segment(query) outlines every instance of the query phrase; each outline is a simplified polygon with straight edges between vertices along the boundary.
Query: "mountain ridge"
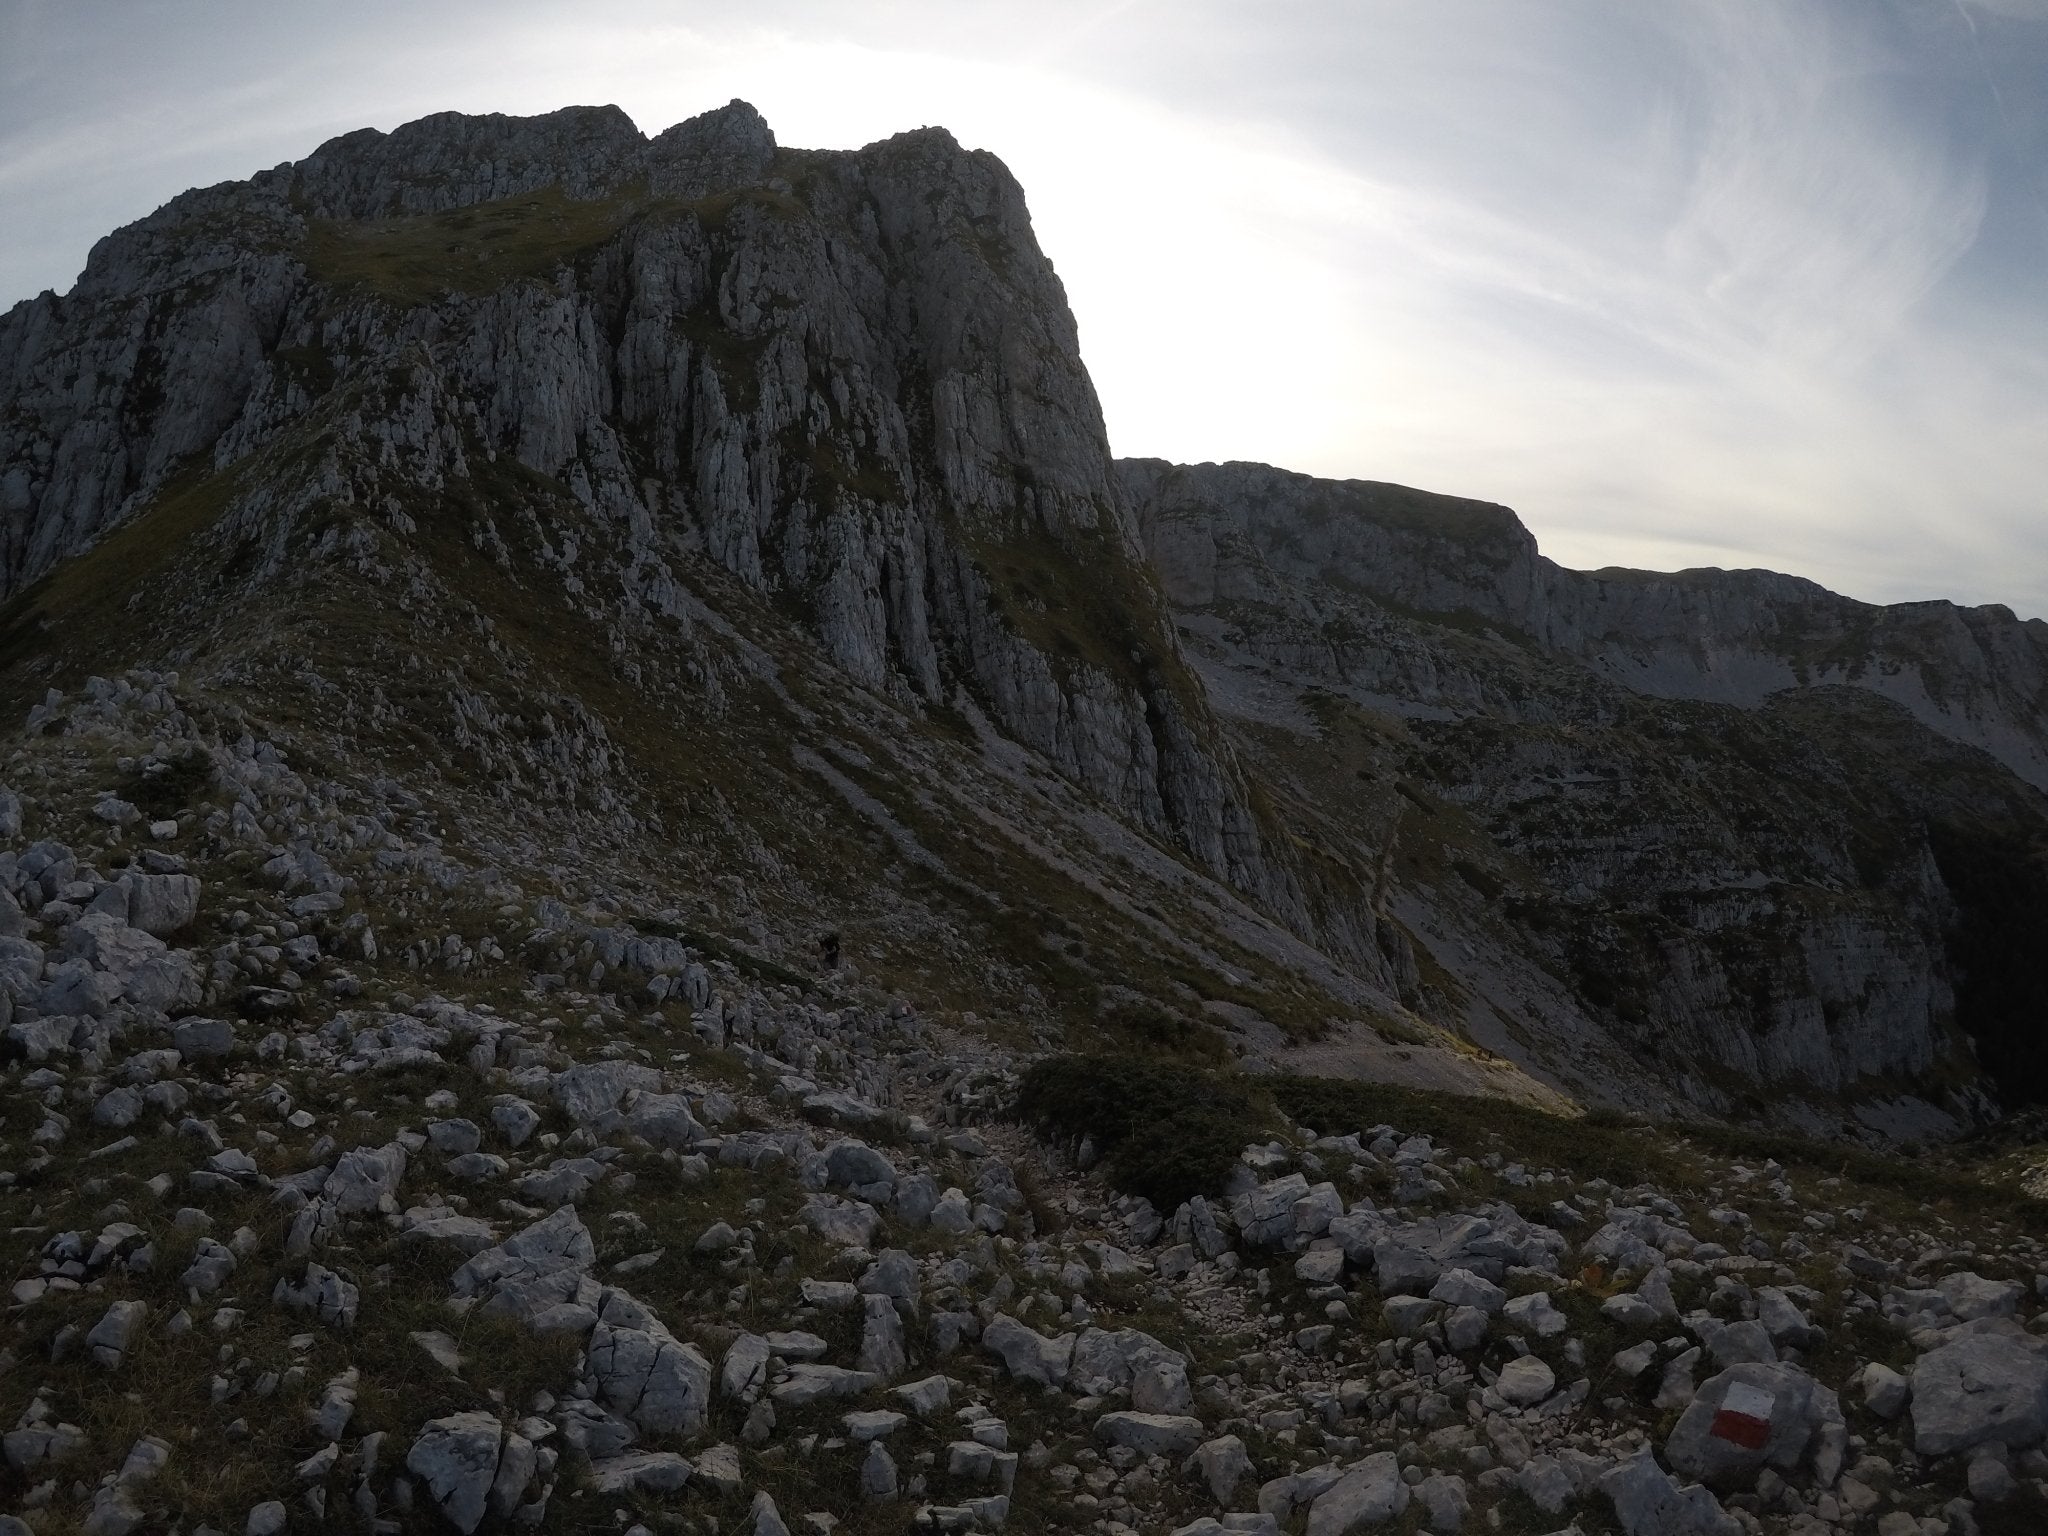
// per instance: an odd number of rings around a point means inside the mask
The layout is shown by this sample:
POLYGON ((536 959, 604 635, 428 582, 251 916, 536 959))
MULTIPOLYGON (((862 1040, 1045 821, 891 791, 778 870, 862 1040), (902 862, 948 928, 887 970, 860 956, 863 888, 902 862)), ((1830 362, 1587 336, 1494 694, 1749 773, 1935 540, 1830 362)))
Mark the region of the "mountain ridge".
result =
MULTIPOLYGON (((1460 1081, 1493 1060, 1510 1088, 1838 1123, 1843 1097, 1922 1102, 1877 1120, 1954 1127, 1990 1112, 1957 1018, 1957 910, 1913 820, 2032 827, 2047 760, 2042 627, 1985 609, 1869 608, 1788 576, 1571 573, 1547 561, 1511 511, 1397 487, 1320 482, 1259 466, 1114 461, 1063 292, 1001 162, 927 129, 848 152, 791 151, 741 102, 646 137, 615 109, 570 109, 538 119, 439 117, 334 139, 297 164, 187 195, 100 244, 73 294, 27 301, 0 318, 0 652, 22 708, 86 664, 204 663, 275 710, 283 677, 371 678, 369 718, 350 727, 367 761, 439 732, 483 754, 479 783, 650 829, 674 824, 643 764, 676 762, 685 734, 640 717, 754 714, 753 751, 827 836, 881 839, 940 889, 920 924, 965 901, 1054 1016, 1162 987, 1175 1031, 1281 1065, 1304 1050, 1386 1071, 1406 1049, 1460 1081), (1995 758, 1956 793, 1854 789, 1876 830, 1723 754, 1691 772, 1704 798, 1658 811, 1700 831, 1679 880, 1583 844, 1653 835, 1581 807, 1540 835, 1513 822, 1558 810, 1470 754, 1489 730, 1561 785, 1663 773, 1656 740, 1698 727, 1657 708, 1739 709, 1763 752, 1805 752, 1783 701, 1840 687, 1887 699, 1936 739, 1995 758), (1029 920, 944 842, 931 816, 962 783, 1011 840, 1029 920), (1106 899, 1129 936, 1116 965, 1072 964, 1045 936, 1106 899), (1678 1057, 1644 1059, 1630 1015, 1663 1008, 1694 1020, 1678 1057), (1042 764, 1080 796, 1046 822, 1031 781, 1042 764), (878 742, 908 730, 933 744, 876 776, 878 742), (851 737, 822 722, 850 686, 872 697, 851 737), (1162 941, 1205 976, 1148 983, 1162 941), (1720 954, 1736 931, 1778 956, 1762 968, 1720 954), (1419 857, 1416 818, 1457 829, 1419 857), (1738 808, 1779 803, 1761 840, 1738 808), (1603 730, 1599 750, 1536 734, 1603 730)), ((752 837, 744 784, 705 781, 742 848, 802 905, 788 831, 752 837)), ((1976 868, 1990 833, 1942 833, 1976 868)), ((1855 766, 1830 746, 1815 771, 1847 785, 1855 766)), ((1827 706, 1827 731, 1892 731, 1827 706)))
MULTIPOLYGON (((1159 461, 1123 460, 1126 479, 1141 483, 1234 479, 1235 508, 1253 508, 1284 485, 1302 499, 1353 500, 1364 524, 1400 541, 1406 525, 1378 520, 1363 508, 1377 497, 1456 508, 1460 527, 1495 533, 1481 548, 1470 538, 1455 541, 1465 565, 1445 558, 1449 517, 1440 516, 1404 540, 1398 560, 1377 549, 1320 548, 1285 568, 1297 575, 1326 574, 1342 562, 1345 580, 1376 596, 1426 612, 1466 613, 1526 635, 1539 647, 1586 662, 1634 692, 1753 706, 1780 689, 1840 682, 1882 693, 1943 734, 1989 751, 2036 787, 2048 787, 2048 763, 2038 739, 2048 712, 2048 621, 2020 619, 2003 604, 1966 606, 1939 599, 1880 605, 1842 596, 1808 579, 1768 570, 1707 567, 1665 573, 1614 567, 1579 572, 1542 557, 1535 538, 1510 509, 1375 482, 1318 480, 1262 465, 1160 466, 1159 461), (1943 663, 1953 676, 1930 676, 1943 663)), ((1199 551, 1165 547, 1155 536, 1156 559, 1196 585, 1183 595, 1199 606, 1199 551)), ((1238 524, 1230 531, 1257 541, 1258 531, 1238 524)))
POLYGON ((2047 1147, 2048 999, 2048 800, 2037 783, 2039 631, 1993 614, 1870 612, 1783 577, 1644 578, 1559 571, 1506 509, 1395 487, 1113 458, 1064 295, 1008 171, 932 129, 829 155, 786 148, 740 103, 645 138, 613 108, 529 120, 442 115, 185 198, 102 243, 80 288, 0 315, 0 1206, 12 1265, 0 1343, 0 1536, 228 1531, 817 1533, 1340 1536, 1376 1529, 2020 1536, 2048 1519, 2047 1147))

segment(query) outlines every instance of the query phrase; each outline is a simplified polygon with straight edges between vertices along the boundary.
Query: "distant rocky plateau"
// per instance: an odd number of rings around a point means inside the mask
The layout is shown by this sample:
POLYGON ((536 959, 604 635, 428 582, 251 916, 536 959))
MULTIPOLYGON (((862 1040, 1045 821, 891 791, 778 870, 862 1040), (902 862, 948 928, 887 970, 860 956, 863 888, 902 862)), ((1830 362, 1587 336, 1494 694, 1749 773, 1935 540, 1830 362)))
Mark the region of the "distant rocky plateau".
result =
POLYGON ((1867 605, 1770 571, 1567 571, 1502 507, 1380 483, 1113 457, 1062 287, 1002 163, 929 128, 848 152, 789 150, 738 101, 647 138, 617 108, 422 120, 181 198, 96 244, 78 284, 0 314, 0 1201, 12 1290, 0 1323, 0 1536, 544 1530, 780 1536, 939 1531, 1991 1535, 2048 1530, 2048 626, 1994 606, 1867 605))

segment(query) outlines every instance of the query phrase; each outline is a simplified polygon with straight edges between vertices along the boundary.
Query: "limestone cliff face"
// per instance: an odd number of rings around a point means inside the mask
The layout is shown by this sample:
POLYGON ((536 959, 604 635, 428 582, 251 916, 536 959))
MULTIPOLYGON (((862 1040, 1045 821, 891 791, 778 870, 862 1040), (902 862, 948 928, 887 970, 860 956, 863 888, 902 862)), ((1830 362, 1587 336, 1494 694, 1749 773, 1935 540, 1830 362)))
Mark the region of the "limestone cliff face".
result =
MULTIPOLYGON (((1168 466, 1156 461, 1126 461, 1121 472, 1143 507, 1148 543, 1177 608, 1199 609, 1229 599, 1282 603, 1310 587, 1423 613, 1466 616, 1530 642, 1545 656, 1569 660, 1637 695, 1754 706, 1783 689, 1841 684, 1890 698, 1940 735, 1985 750, 2037 787, 2048 788, 2048 622, 2018 619, 2002 606, 1963 607, 1939 601, 1879 606, 1844 598, 1806 580, 1767 571, 1575 572, 1542 557, 1530 532, 1506 508, 1376 483, 1323 481, 1254 464, 1168 466)), ((1415 703, 1476 704, 1484 680, 1446 679, 1438 696, 1419 678, 1405 684, 1415 703)))
MULTIPOLYGON (((1368 764, 1438 810, 1402 820, 1397 837, 1470 837, 1466 851, 1413 871, 1433 908, 1508 928, 1507 949, 1570 979, 1568 1035, 1607 1033, 1708 1101, 1732 1091, 1858 1093, 1858 1085, 1969 1078, 1977 1059, 2008 1060, 2033 1023, 1988 1000, 2027 992, 1965 953, 2000 917, 1957 896, 2010 849, 2035 846, 2048 823, 2047 625, 1938 602, 1874 608, 1770 572, 1574 572, 1550 563, 1507 509, 1380 484, 1323 482, 1250 464, 1183 467, 1129 460, 1119 467, 1191 655, 1223 707, 1249 726, 1247 750, 1270 763, 1273 734, 1336 739, 1347 708, 1399 726, 1415 747, 1368 764)), ((1514 1035, 1552 1028, 1519 982, 1456 939, 1435 954, 1514 1035)))
POLYGON ((100 243, 75 291, 18 305, 0 323, 0 594, 16 593, 198 471, 241 473, 235 515, 281 559, 322 502, 393 508, 502 459, 562 485, 629 536, 637 595, 655 608, 672 599, 676 540, 793 608, 859 684, 941 705, 962 689, 1005 731, 1218 875, 1300 922, 1302 899, 1265 844, 1144 571, 1059 280, 1033 238, 1021 190, 998 161, 928 129, 849 153, 781 152, 758 113, 738 102, 645 139, 616 108, 571 109, 536 119, 443 116, 332 140, 303 162, 188 195, 100 243))

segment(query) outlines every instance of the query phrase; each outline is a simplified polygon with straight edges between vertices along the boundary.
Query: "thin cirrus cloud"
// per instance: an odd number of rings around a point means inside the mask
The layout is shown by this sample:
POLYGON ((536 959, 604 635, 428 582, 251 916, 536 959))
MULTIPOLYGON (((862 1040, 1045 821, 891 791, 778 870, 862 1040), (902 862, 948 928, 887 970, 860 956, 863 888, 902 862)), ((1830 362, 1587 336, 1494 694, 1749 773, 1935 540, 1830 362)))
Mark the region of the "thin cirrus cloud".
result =
POLYGON ((965 0, 774 0, 747 9, 621 1, 562 12, 520 0, 424 8, 373 0, 345 18, 218 0, 195 28, 188 8, 22 4, 7 22, 0 144, 0 300, 68 282, 93 237, 183 188, 302 155, 328 134, 447 109, 531 112, 579 101, 616 101, 650 131, 738 94, 760 106, 784 143, 844 148, 929 122, 1002 156, 1027 188, 1040 238, 1065 280, 1116 451, 1184 460, 1254 458, 1316 473, 1400 481, 1515 505, 1552 555, 1575 565, 1770 565, 1877 600, 1944 595, 2048 612, 2048 538, 2038 486, 2048 465, 2048 299, 2036 254, 2048 231, 2048 0, 1681 0, 1649 7, 1625 0, 1312 0, 1255 10, 1214 0, 1045 0, 1025 28, 1014 8, 965 0), (228 93, 193 88, 203 60, 228 93))

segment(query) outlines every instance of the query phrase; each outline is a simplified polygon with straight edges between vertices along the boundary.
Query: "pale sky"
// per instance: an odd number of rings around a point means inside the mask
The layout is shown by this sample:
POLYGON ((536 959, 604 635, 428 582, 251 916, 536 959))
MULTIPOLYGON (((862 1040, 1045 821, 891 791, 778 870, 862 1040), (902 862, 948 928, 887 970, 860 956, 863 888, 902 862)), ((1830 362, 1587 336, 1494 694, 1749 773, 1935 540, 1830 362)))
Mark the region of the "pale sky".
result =
POLYGON ((302 157, 331 135, 446 110, 528 113, 612 101, 649 133, 740 96, 757 105, 785 145, 841 149, 930 123, 1001 157, 1025 186, 1040 240, 1066 283, 1116 451, 1184 461, 1254 459, 1317 474, 1391 480, 1514 506, 1552 557, 1576 566, 1771 566, 1873 601, 1942 596, 2048 615, 2048 0, 1033 0, 753 0, 744 6, 683 0, 355 0, 0 0, 0 306, 73 281, 94 239, 184 190, 302 157))

